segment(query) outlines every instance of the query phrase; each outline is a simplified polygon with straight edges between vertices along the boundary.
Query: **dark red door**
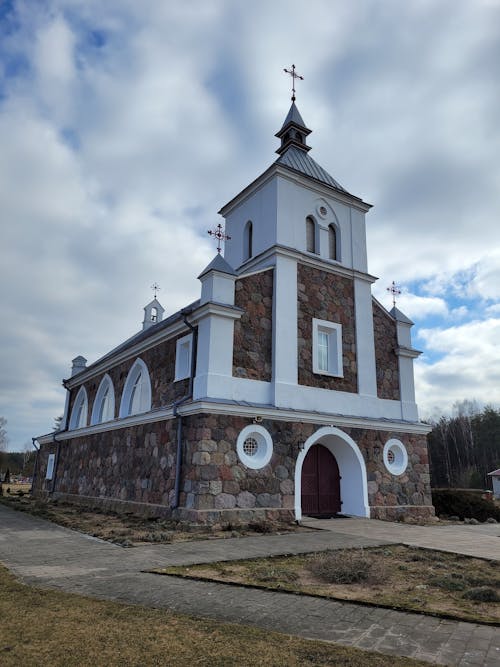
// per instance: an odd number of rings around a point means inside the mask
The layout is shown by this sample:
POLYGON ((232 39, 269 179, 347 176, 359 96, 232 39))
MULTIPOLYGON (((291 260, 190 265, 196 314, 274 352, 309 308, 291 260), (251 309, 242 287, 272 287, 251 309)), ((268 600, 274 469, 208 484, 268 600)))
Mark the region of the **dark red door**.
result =
POLYGON ((303 463, 301 479, 301 498, 303 514, 315 516, 329 516, 341 512, 340 485, 340 476, 337 461, 331 452, 321 444, 311 446, 303 463))

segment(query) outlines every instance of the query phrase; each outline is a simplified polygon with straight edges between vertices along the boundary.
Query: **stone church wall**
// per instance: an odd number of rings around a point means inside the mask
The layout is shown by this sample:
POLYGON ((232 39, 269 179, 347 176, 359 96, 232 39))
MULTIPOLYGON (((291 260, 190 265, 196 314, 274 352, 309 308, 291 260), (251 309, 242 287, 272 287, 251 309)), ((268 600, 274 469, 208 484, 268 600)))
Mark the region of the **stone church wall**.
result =
POLYGON ((235 305, 241 308, 245 311, 240 320, 235 321, 234 331, 233 376, 271 382, 272 368, 272 321, 273 299, 273 281, 274 273, 271 269, 244 278, 238 279, 235 285, 235 305))
MULTIPOLYGON (((258 470, 252 470, 241 463, 236 452, 236 440, 241 429, 252 423, 252 419, 234 416, 199 414, 183 418, 183 461, 179 510, 171 511, 175 475, 176 421, 172 420, 124 428, 43 446, 40 450, 38 472, 34 485, 36 495, 43 495, 52 490, 52 482, 44 480, 49 452, 54 454, 59 446, 59 460, 56 473, 55 496, 119 511, 124 510, 152 516, 168 516, 192 523, 244 523, 264 519, 294 520, 295 464, 301 445, 321 426, 266 419, 259 423, 272 435, 273 455, 268 465, 258 470)), ((360 429, 344 428, 345 432, 357 443, 366 463, 369 501, 372 518, 395 519, 402 515, 426 517, 433 515, 426 443, 425 436, 360 429), (385 442, 391 438, 398 438, 405 444, 409 461, 407 470, 400 476, 391 475, 384 466, 382 454, 385 442)))
MULTIPOLYGON (((107 371, 113 383, 115 394, 115 419, 119 413, 121 397, 129 371, 136 359, 140 357, 148 367, 150 376, 152 396, 152 408, 160 408, 171 404, 176 400, 185 396, 188 391, 189 380, 185 379, 174 383, 175 369, 176 341, 185 334, 173 339, 163 342, 117 365, 107 371)), ((88 398, 88 425, 90 423, 93 405, 100 383, 106 373, 102 372, 84 383, 88 398)), ((70 414, 81 384, 71 390, 69 409, 70 414)))
POLYGON ((357 368, 355 336, 354 293, 353 280, 311 267, 298 264, 298 372, 299 384, 313 387, 357 393, 357 368), (342 324, 344 378, 330 377, 313 373, 312 356, 312 318, 315 318, 342 324))
POLYGON ((377 394, 379 398, 385 399, 400 400, 399 373, 399 365, 398 358, 395 352, 398 346, 396 322, 379 304, 374 301, 372 301, 375 348, 377 388, 377 394))

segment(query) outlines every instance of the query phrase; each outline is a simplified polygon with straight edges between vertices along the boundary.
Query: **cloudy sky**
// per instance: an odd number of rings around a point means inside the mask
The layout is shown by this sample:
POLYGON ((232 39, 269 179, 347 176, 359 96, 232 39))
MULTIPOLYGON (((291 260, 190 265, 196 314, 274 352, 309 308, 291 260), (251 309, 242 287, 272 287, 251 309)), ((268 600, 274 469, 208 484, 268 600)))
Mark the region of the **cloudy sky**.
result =
POLYGON ((0 415, 7 418, 11 450, 21 449, 32 436, 48 432, 65 405, 61 377, 68 377, 71 359, 81 353, 91 362, 140 328, 144 306, 151 298, 150 284, 160 282, 160 299, 169 314, 199 295, 198 274, 215 252, 205 230, 218 222, 217 210, 274 161, 277 132, 289 108, 289 81, 282 69, 294 63, 306 79, 298 84, 298 108, 311 129, 312 156, 352 193, 375 205, 368 215, 369 268, 379 279, 373 292, 388 307, 392 303, 385 289, 394 279, 403 289, 397 306, 415 321, 414 345, 425 352, 416 364, 417 395, 423 418, 450 410, 455 401, 467 398, 500 405, 500 156, 498 64, 500 60, 500 0, 308 0, 37 0, 0 0, 0 415))

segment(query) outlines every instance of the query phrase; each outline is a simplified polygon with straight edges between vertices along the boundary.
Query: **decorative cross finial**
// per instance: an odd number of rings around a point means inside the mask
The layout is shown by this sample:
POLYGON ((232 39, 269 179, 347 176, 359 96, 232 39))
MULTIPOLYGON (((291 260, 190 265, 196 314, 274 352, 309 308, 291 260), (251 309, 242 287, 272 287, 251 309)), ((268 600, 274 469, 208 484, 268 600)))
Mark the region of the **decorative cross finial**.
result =
POLYGON ((219 223, 214 230, 208 230, 208 234, 213 237, 217 240, 217 250, 220 255, 221 252, 221 241, 231 240, 231 237, 225 234, 225 230, 223 229, 221 224, 219 223))
POLYGON ((293 64, 292 63, 291 70, 289 70, 285 68, 284 72, 289 74, 292 78, 292 95, 291 99, 294 103, 296 99, 295 92, 295 80, 298 79, 303 80, 304 77, 303 77, 299 75, 295 72, 295 65, 293 64))
POLYGON ((394 281, 393 280, 391 286, 386 288, 388 292, 392 293, 393 303, 393 307, 397 306, 396 305, 396 297, 400 295, 401 291, 394 281))
POLYGON ((154 295, 155 300, 157 296, 157 292, 161 289, 159 285, 158 285, 155 281, 151 287, 152 291, 153 289, 154 295))

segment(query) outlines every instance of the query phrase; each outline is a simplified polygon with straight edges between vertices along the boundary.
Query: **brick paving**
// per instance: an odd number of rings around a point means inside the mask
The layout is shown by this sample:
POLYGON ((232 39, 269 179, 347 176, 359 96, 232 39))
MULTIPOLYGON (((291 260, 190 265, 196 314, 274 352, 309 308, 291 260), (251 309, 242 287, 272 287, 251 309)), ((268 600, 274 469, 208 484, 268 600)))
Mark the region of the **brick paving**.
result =
MULTIPOLYGON (((246 624, 308 638, 330 641, 367 650, 412 657, 440 665, 496 667, 500 664, 500 628, 477 624, 446 620, 415 614, 305 596, 243 588, 209 582, 193 581, 141 572, 146 569, 170 565, 290 553, 301 553, 329 548, 394 543, 386 534, 377 539, 376 529, 350 528, 351 532, 370 532, 369 537, 349 533, 348 527, 358 520, 338 521, 338 531, 327 530, 278 536, 261 536, 139 547, 127 549, 75 532, 0 505, 0 560, 23 580, 29 583, 94 597, 167 609, 193 615, 246 624)), ((476 546, 481 543, 483 532, 477 531, 476 546)))

